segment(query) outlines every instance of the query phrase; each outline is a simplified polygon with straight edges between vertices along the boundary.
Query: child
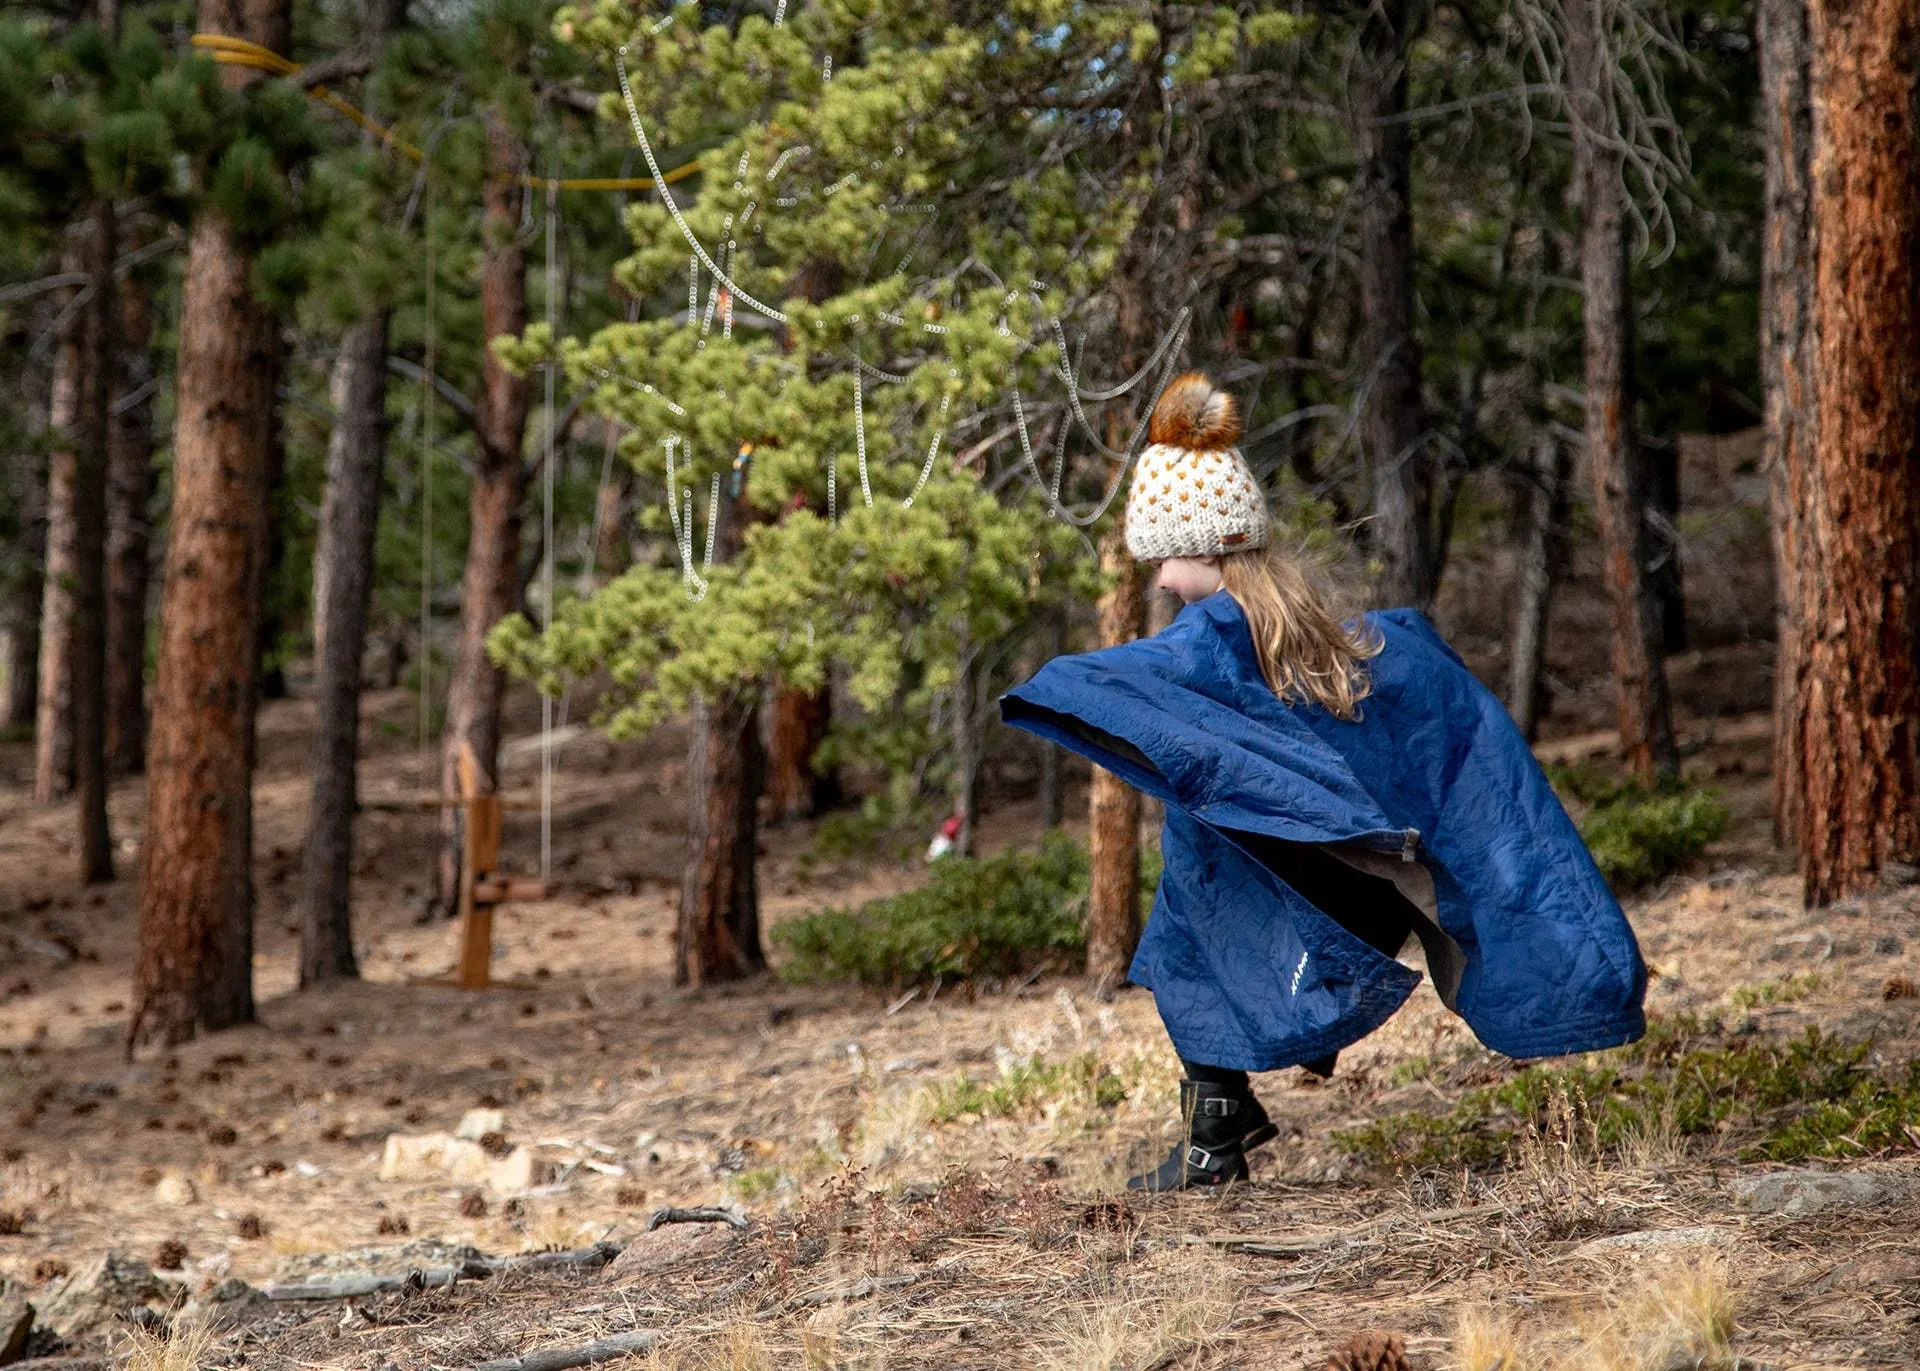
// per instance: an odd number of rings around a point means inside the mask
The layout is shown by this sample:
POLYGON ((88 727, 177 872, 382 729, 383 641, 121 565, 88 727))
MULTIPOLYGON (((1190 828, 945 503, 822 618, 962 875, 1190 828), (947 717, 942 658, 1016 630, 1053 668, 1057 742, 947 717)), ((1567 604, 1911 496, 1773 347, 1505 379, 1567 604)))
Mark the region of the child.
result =
POLYGON ((1440 998, 1494 1051, 1521 1058, 1595 1050, 1635 1040, 1643 1031, 1644 965, 1626 919, 1516 727, 1420 614, 1399 608, 1341 624, 1297 561, 1272 546, 1266 505, 1236 444, 1241 428, 1232 399, 1198 374, 1176 379, 1156 406, 1124 515, 1128 546, 1187 607, 1156 637, 1053 661, 1002 701, 1005 720, 1076 751, 1165 803, 1164 874, 1129 976, 1151 990, 1182 1063, 1181 1106, 1187 1137, 1159 1169, 1129 1181, 1130 1188, 1160 1191, 1219 1185, 1248 1176, 1246 1153, 1279 1132, 1251 1092, 1247 1073, 1299 1065, 1329 1075, 1337 1052, 1374 1030, 1406 1000, 1420 977, 1394 959, 1410 935, 1419 938, 1440 998))

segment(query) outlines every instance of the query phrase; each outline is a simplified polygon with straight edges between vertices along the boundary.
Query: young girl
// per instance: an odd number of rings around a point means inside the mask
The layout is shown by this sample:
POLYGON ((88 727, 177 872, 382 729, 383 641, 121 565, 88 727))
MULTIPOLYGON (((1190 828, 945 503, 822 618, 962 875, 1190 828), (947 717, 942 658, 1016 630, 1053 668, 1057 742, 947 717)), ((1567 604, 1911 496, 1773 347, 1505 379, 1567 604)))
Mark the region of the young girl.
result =
POLYGON ((1643 1033, 1644 964, 1623 913, 1507 712, 1417 612, 1400 608, 1340 623, 1298 562, 1270 543, 1267 507, 1236 444, 1241 431, 1233 400, 1198 374, 1177 379, 1158 402, 1125 510, 1127 545, 1187 607, 1156 637, 1053 661, 1002 701, 1005 720, 1076 751, 1165 803, 1164 874, 1129 977, 1151 990, 1182 1064, 1181 1106, 1186 1136, 1163 1165, 1128 1185, 1154 1191, 1218 1185, 1248 1176, 1246 1153, 1279 1132, 1251 1092, 1247 1073, 1299 1065, 1329 1075, 1337 1052, 1374 1030, 1407 999, 1420 977, 1395 959, 1410 935, 1418 938, 1439 995, 1491 1049, 1520 1059, 1594 1050, 1630 1042, 1643 1033))

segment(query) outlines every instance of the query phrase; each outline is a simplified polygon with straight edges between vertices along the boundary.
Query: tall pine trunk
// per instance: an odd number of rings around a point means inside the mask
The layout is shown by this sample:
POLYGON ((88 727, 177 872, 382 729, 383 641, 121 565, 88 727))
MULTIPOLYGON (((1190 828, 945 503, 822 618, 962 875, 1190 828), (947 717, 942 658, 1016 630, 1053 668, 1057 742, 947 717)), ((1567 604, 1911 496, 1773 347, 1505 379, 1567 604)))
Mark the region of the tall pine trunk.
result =
MULTIPOLYGON (((757 900, 758 805, 766 777, 759 717, 761 686, 742 683, 698 704, 692 722, 688 764, 690 782, 688 860, 684 872, 676 933, 675 984, 701 986, 742 978, 764 968, 757 900)), ((724 509, 709 513, 722 521, 715 535, 715 560, 725 562, 738 552, 749 508, 743 488, 733 492, 724 509)))
POLYGON ((1360 305, 1363 321, 1362 356, 1366 359, 1360 433, 1373 493, 1372 543, 1382 567, 1378 592, 1382 603, 1427 608, 1436 590, 1437 560, 1433 524, 1433 483, 1421 382, 1421 356, 1415 332, 1414 254, 1410 198, 1411 125, 1404 118, 1407 94, 1407 55, 1417 0, 1381 0, 1367 8, 1361 23, 1355 72, 1360 229, 1360 305))
POLYGON ((1810 452, 1820 489, 1803 514, 1809 525, 1803 546, 1818 554, 1797 567, 1801 625, 1809 641, 1798 716, 1804 749, 1799 810, 1800 850, 1807 901, 1819 905, 1863 888, 1888 861, 1912 861, 1920 844, 1915 729, 1920 726, 1920 674, 1916 673, 1916 632, 1920 630, 1920 83, 1920 0, 1813 1, 1811 15, 1814 152, 1812 195, 1817 426, 1810 452))
POLYGON ((1636 442, 1631 364, 1632 321, 1623 163, 1611 100, 1604 12, 1601 0, 1567 0, 1565 50, 1576 164, 1583 202, 1581 272, 1583 289, 1585 446, 1591 473, 1609 613, 1617 716, 1623 754, 1632 773, 1646 780, 1678 772, 1667 679, 1661 654, 1661 622, 1648 571, 1653 554, 1647 515, 1648 487, 1646 464, 1636 442))
POLYGON ((1807 641, 1801 625, 1801 566, 1816 554, 1802 546, 1809 524, 1803 514, 1820 501, 1818 467, 1812 454, 1815 430, 1811 161, 1813 142, 1807 0, 1762 0, 1759 16, 1762 126, 1765 155, 1765 223, 1762 250, 1762 314, 1761 359, 1765 422, 1764 468, 1769 479, 1770 521, 1776 569, 1776 665, 1773 702, 1772 811, 1774 842, 1789 847, 1797 838, 1803 741, 1799 729, 1799 700, 1807 668, 1807 641))
MULTIPOLYGON (((56 346, 48 411, 48 427, 53 440, 46 471, 45 534, 35 717, 34 801, 48 804, 70 792, 73 776, 72 687, 75 614, 74 598, 78 574, 77 486, 84 412, 87 317, 84 308, 71 313, 56 346)), ((62 271, 86 271, 86 249, 79 233, 70 230, 62 255, 62 271)))
POLYGON ((1536 739, 1545 700, 1543 678, 1547 633, 1553 594, 1566 565, 1570 454, 1565 443, 1551 436, 1541 438, 1538 453, 1525 488, 1526 509, 1520 546, 1507 701, 1510 714, 1529 743, 1536 739))
MULTIPOLYGON (((1050 742, 1042 741, 1039 792, 1042 828, 1048 831, 1061 827, 1065 819, 1065 750, 1050 742)), ((1049 661, 1063 654, 1067 645, 1068 614, 1065 605, 1048 609, 1044 619, 1043 644, 1044 660, 1049 661)))
POLYGON ((378 308, 345 332, 331 378, 331 402, 337 418, 330 436, 316 567, 327 567, 323 602, 316 600, 315 622, 327 624, 318 649, 312 798, 302 877, 301 986, 359 975, 352 940, 351 903, 362 665, 373 584, 375 542, 387 444, 387 354, 390 313, 378 308))
MULTIPOLYGON (((1087 936, 1087 970, 1097 995, 1109 998, 1123 983, 1141 932, 1139 889, 1141 794, 1116 776, 1096 766, 1091 780, 1089 845, 1090 877, 1087 936)), ((1146 601, 1143 572, 1128 553, 1122 523, 1116 519, 1100 543, 1101 567, 1111 586, 1099 600, 1099 642, 1104 648, 1138 638, 1146 629, 1146 601)))
POLYGON ((38 694, 39 642, 46 537, 45 518, 46 479, 44 465, 30 453, 21 453, 9 464, 18 525, 18 574, 9 587, 4 624, 7 637, 6 692, 0 699, 0 728, 31 731, 34 726, 38 694))
MULTIPOLYGON (((255 667, 266 538, 266 468, 275 414, 275 320, 252 293, 251 263, 222 214, 204 207, 192 227, 182 298, 176 376, 175 468, 149 745, 149 802, 143 851, 138 953, 130 1043, 149 1036, 175 1042, 252 1019, 251 771, 254 758, 255 667)), ((244 6, 201 0, 199 30, 228 33, 284 53, 292 25, 289 0, 249 0, 244 6)), ((244 68, 228 66, 223 78, 236 86, 259 78, 244 68)))
POLYGON ((110 409, 116 387, 119 313, 114 271, 118 233, 113 202, 103 194, 91 206, 92 229, 88 250, 91 295, 85 326, 81 429, 75 468, 74 497, 75 520, 71 698, 75 781, 78 804, 80 880, 88 885, 114 879, 108 805, 106 655, 107 651, 106 580, 107 470, 111 428, 110 409))
MULTIPOLYGON (((489 788, 496 784, 506 676, 486 655, 486 636, 497 623, 518 608, 518 583, 525 473, 521 454, 530 402, 530 383, 506 370, 490 351, 492 338, 523 333, 527 322, 525 254, 517 241, 521 192, 510 179, 523 171, 524 150, 497 110, 486 117, 488 179, 483 198, 481 293, 483 339, 487 342, 475 419, 477 449, 471 481, 469 543, 463 580, 461 625, 449 687, 442 771, 442 793, 458 795, 457 761, 462 743, 470 747, 489 788)), ((455 908, 461 879, 458 811, 449 809, 443 818, 440 895, 445 909, 455 908)))
POLYGON ((146 739, 145 686, 152 537, 151 507, 154 491, 152 386, 157 372, 152 343, 152 286, 135 272, 119 284, 121 393, 115 404, 108 454, 107 581, 107 752, 112 772, 133 775, 144 767, 146 739))

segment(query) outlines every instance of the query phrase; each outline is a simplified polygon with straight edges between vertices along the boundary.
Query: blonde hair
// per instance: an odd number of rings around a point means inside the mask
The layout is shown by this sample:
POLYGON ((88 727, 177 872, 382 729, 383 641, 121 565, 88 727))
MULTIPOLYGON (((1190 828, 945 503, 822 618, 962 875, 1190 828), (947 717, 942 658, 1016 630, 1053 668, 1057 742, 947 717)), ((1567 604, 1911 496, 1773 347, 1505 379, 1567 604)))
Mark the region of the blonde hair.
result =
POLYGON ((1339 621, 1312 565, 1273 544, 1263 549, 1223 556, 1218 563, 1224 587, 1238 603, 1246 617, 1263 677, 1282 701, 1317 703, 1339 719, 1353 721, 1372 686, 1366 664, 1383 646, 1376 632, 1362 624, 1351 627, 1339 621))

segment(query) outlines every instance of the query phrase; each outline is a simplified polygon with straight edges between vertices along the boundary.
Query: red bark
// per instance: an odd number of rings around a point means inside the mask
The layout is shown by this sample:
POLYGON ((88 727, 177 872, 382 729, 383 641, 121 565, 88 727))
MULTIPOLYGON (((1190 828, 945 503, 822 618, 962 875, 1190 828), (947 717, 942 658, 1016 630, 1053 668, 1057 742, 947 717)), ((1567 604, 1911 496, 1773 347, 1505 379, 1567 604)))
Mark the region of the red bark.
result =
POLYGON ((1814 160, 1812 174, 1816 405, 1818 421, 1811 451, 1820 489, 1811 508, 1796 575, 1807 654, 1797 717, 1803 748, 1799 824, 1806 899, 1818 905, 1862 889, 1888 861, 1911 861, 1920 843, 1915 732, 1920 700, 1915 654, 1920 617, 1920 216, 1920 0, 1814 0, 1811 11, 1814 160))

